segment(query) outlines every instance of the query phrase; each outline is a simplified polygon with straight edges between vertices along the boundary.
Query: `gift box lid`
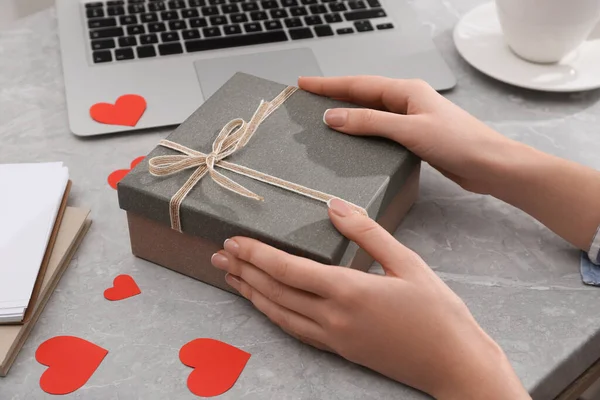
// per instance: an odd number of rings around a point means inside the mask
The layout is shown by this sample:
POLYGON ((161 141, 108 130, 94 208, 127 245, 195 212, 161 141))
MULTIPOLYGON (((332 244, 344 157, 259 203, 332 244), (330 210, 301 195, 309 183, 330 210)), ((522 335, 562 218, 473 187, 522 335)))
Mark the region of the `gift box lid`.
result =
MULTIPOLYGON (((323 121, 323 113, 329 108, 358 106, 297 90, 275 111, 262 122, 246 146, 227 157, 225 161, 253 169, 306 187, 333 195, 364 208, 372 218, 377 218, 419 162, 418 158, 402 146, 387 139, 346 135, 331 129, 323 121)), ((261 201, 247 198, 223 188, 206 175, 194 186, 180 206, 181 229, 184 233, 220 242, 235 235, 252 237, 291 253, 329 264, 339 264, 350 242, 338 232, 328 218, 327 204, 223 169, 217 171, 265 199, 261 201)), ((213 142, 224 125, 237 117, 249 122, 262 100, 270 101, 285 89, 285 85, 242 73, 237 73, 209 98, 187 119, 168 136, 168 140, 207 154, 211 151, 213 142)), ((184 184, 196 168, 184 170, 169 176, 154 176, 149 171, 149 160, 157 156, 183 154, 159 145, 118 183, 118 196, 120 208, 170 226, 169 200, 184 184)))

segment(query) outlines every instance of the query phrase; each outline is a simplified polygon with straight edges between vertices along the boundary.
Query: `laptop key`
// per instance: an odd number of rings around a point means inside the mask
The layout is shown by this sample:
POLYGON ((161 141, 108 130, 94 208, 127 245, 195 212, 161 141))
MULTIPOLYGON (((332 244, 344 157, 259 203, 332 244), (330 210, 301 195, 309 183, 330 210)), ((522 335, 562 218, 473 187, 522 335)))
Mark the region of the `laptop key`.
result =
POLYGON ((102 51, 94 51, 92 55, 94 64, 95 63, 99 63, 108 62, 112 61, 112 55, 110 51, 111 50, 104 50, 102 51))
POLYGON ((125 47, 136 46, 137 44, 137 40, 135 36, 126 36, 128 37, 123 37, 119 38, 119 46, 121 47, 125 47))
POLYGON ((204 51, 217 49, 237 47, 279 42, 284 42, 289 40, 285 32, 281 30, 279 31, 273 31, 258 33, 222 37, 220 38, 215 38, 198 40, 186 41, 185 45, 188 52, 204 51))
POLYGON ((91 41, 91 46, 92 50, 99 50, 110 49, 115 47, 115 43, 113 39, 111 38, 112 39, 107 39, 95 40, 91 41))
POLYGON ((196 39, 200 38, 200 33, 198 29, 193 29, 189 30, 186 30, 182 31, 182 35, 183 39, 187 40, 196 39))
POLYGON ((249 2, 247 3, 243 3, 242 6, 242 10, 247 12, 260 10, 259 9, 258 3, 254 2, 249 2))
POLYGON ((394 29, 394 25, 391 23, 383 23, 385 24, 380 24, 376 26, 378 30, 394 29))
POLYGON ((287 18, 288 16, 288 14, 286 10, 284 9, 274 9, 270 11, 271 18, 276 19, 280 19, 287 18))
POLYGON ((199 15, 198 11, 195 9, 187 9, 181 11, 182 18, 191 18, 198 17, 199 15))
POLYGON ((210 16, 219 15, 220 13, 218 8, 213 6, 208 6, 206 7, 202 7, 201 10, 203 16, 210 16))
POLYGON ((121 36, 125 35, 122 27, 114 27, 112 28, 107 28, 90 31, 90 39, 94 39, 109 38, 114 37, 121 36))
POLYGON ((161 12, 161 19, 162 21, 175 20, 179 19, 179 16, 177 11, 171 10, 173 11, 165 11, 161 12))
POLYGON ((229 25, 224 27, 223 26, 223 30, 225 34, 226 35, 242 34, 242 30, 240 26, 238 25, 229 25))
POLYGON ((143 25, 131 25, 127 27, 127 31, 129 35, 145 34, 145 29, 143 25))
POLYGON ((121 48, 123 49, 119 49, 115 50, 115 59, 118 61, 125 60, 134 59, 134 53, 132 48, 121 48))
POLYGON ((140 46, 136 48, 137 52, 137 57, 140 58, 144 58, 155 57, 156 55, 156 51, 153 45, 149 45, 147 46, 140 46))
POLYGON ((381 6, 381 4, 379 0, 367 0, 368 5, 372 8, 380 8, 381 6))
POLYGON ((361 0, 352 0, 354 1, 349 1, 348 4, 349 8, 354 10, 365 9, 367 8, 365 3, 361 0))
POLYGON ((141 22, 148 23, 154 22, 158 22, 158 15, 155 13, 145 13, 147 14, 142 14, 140 17, 141 22))
POLYGON ((87 8, 102 7, 103 5, 103 3, 101 2, 89 2, 91 3, 86 3, 85 6, 87 8))
POLYGON ((313 15, 315 16, 308 16, 304 17, 304 21, 306 25, 318 25, 323 24, 323 21, 321 17, 317 15, 313 15))
POLYGON ((140 42, 142 45, 153 44, 158 43, 158 38, 156 34, 147 34, 143 35, 140 35, 140 42))
POLYGON ((117 25, 117 22, 115 18, 98 18, 100 19, 96 19, 88 20, 88 28, 93 29, 105 27, 112 27, 117 25))
POLYGON ((184 1, 182 0, 173 0, 168 2, 169 8, 170 10, 181 9, 185 8, 186 6, 184 1))
POLYGON ((236 4, 229 4, 221 6, 221 10, 223 14, 239 13, 240 11, 239 6, 236 4))
POLYGON ((207 20, 204 18, 194 18, 189 21, 190 27, 194 28, 198 28, 205 27, 208 25, 207 20))
POLYGON ((211 25, 215 26, 216 25, 224 25, 228 23, 227 18, 224 16, 213 16, 209 18, 211 25))
POLYGON ((161 34, 161 39, 163 43, 168 42, 180 41, 179 40, 179 34, 176 32, 165 32, 161 34))
POLYGON ((249 21, 246 15, 247 14, 233 14, 229 16, 232 23, 241 23, 249 21))
POLYGON ((148 31, 152 33, 158 32, 162 32, 166 31, 166 29, 165 24, 161 22, 156 22, 158 23, 152 23, 148 24, 148 31))
POLYGON ((289 18, 284 20, 286 27, 290 28, 301 27, 303 26, 302 20, 299 18, 289 18))
POLYGON ((289 33, 292 40, 297 40, 304 39, 313 38, 314 36, 310 28, 296 28, 292 29, 289 29, 288 32, 289 33))
POLYGON ((166 6, 164 2, 160 1, 161 2, 153 2, 148 5, 148 10, 151 11, 162 11, 166 10, 166 6))
POLYGON ((344 13, 344 15, 347 21, 365 20, 369 19, 386 17, 387 15, 383 9, 367 9, 369 10, 352 11, 344 13))
POLYGON ((341 28, 337 30, 337 34, 341 35, 354 33, 354 32, 353 28, 341 28))
POLYGON ((340 2, 336 3, 331 3, 329 4, 329 8, 331 12, 342 12, 347 10, 347 8, 345 4, 340 2))
POLYGON ((146 12, 145 6, 144 4, 140 4, 134 3, 135 4, 130 4, 128 7, 128 12, 131 14, 143 13, 146 12))
POLYGON ((100 18, 105 16, 103 8, 88 8, 86 11, 86 16, 89 18, 100 18))
POLYGON ((216 27, 209 27, 203 28, 203 31, 204 37, 214 37, 221 36, 221 32, 219 27, 218 26, 216 27))
POLYGON ((334 33, 331 27, 327 25, 318 25, 320 26, 316 26, 313 28, 317 36, 320 37, 330 36, 334 35, 334 33))
POLYGON ((143 3, 146 1, 144 0, 128 0, 128 3, 132 4, 133 3, 143 3))
POLYGON ((291 7, 298 6, 298 1, 296 0, 281 0, 282 7, 291 7))
POLYGON ((259 21, 268 19, 268 16, 266 12, 262 11, 256 11, 250 13, 250 17, 252 21, 259 21))
POLYGON ((263 10, 271 9, 275 8, 279 8, 279 6, 276 0, 264 0, 260 2, 263 10))
POLYGON ((259 32, 262 31, 262 27, 261 27, 260 23, 254 22, 250 23, 248 23, 244 24, 244 28, 247 33, 259 32))
POLYGON ((309 8, 310 12, 313 14, 324 14, 328 12, 325 6, 320 4, 318 5, 311 5, 309 8))
POLYGON ((304 7, 294 7, 290 9, 290 14, 293 16, 303 16, 308 15, 308 12, 306 8, 304 7))
POLYGON ((177 31, 177 30, 186 29, 187 27, 186 22, 183 20, 174 20, 176 21, 171 21, 169 22, 169 26, 170 30, 177 31))
POLYGON ((120 24, 122 25, 126 25, 137 24, 138 22, 137 16, 135 15, 126 15, 128 16, 124 16, 120 17, 120 24))
POLYGON ((123 6, 116 6, 112 7, 108 7, 107 10, 107 15, 112 16, 118 16, 123 15, 125 14, 125 10, 123 6))
POLYGON ((208 0, 209 2, 209 4, 214 5, 221 5, 226 3, 228 1, 224 0, 208 0))
POLYGON ((201 7, 206 6, 206 1, 204 0, 188 0, 188 3, 189 7, 201 7))
POLYGON ((301 0, 301 3, 304 5, 310 5, 317 4, 318 2, 318 0, 301 0))
POLYGON ((280 21, 276 20, 270 20, 272 21, 268 21, 264 22, 265 29, 268 30, 276 30, 283 29, 283 27, 280 21))
POLYGON ((343 20, 340 14, 335 13, 333 14, 328 14, 324 17, 326 22, 329 23, 335 23, 342 22, 343 20))
POLYGON ((107 1, 107 6, 120 6, 124 5, 124 1, 120 0, 114 0, 112 1, 107 1))

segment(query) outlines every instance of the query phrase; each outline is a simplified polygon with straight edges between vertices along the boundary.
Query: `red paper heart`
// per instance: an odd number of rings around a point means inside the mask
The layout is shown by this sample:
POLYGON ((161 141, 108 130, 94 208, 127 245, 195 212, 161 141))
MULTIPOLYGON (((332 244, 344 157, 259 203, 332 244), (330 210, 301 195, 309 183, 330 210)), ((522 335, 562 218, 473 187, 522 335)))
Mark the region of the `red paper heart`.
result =
POLYGON ((141 156, 132 161, 130 165, 130 169, 123 169, 117 170, 111 173, 108 177, 108 183, 113 189, 117 189, 117 185, 119 181, 123 179, 131 170, 145 158, 144 156, 141 156))
POLYGON ((224 393, 232 387, 240 375, 251 355, 248 353, 226 343, 207 338, 201 338, 190 341, 180 349, 179 356, 182 363, 195 369, 190 374, 187 381, 187 385, 190 391, 196 395, 206 397, 216 396, 224 393))
POLYGON ((108 300, 113 301, 122 300, 142 293, 135 281, 132 277, 128 275, 123 274, 116 277, 113 282, 113 287, 109 288, 104 291, 104 297, 108 300))
POLYGON ((131 127, 135 126, 145 111, 146 107, 146 100, 141 96, 133 94, 127 94, 119 97, 116 101, 114 105, 109 103, 95 103, 90 109, 90 114, 91 118, 98 122, 105 124, 131 126, 131 127))
POLYGON ((50 394, 68 394, 82 387, 90 378, 108 353, 108 351, 92 343, 80 338, 71 336, 58 336, 47 340, 40 345, 37 350, 35 356, 38 362, 49 367, 40 378, 40 387, 46 392, 50 394))

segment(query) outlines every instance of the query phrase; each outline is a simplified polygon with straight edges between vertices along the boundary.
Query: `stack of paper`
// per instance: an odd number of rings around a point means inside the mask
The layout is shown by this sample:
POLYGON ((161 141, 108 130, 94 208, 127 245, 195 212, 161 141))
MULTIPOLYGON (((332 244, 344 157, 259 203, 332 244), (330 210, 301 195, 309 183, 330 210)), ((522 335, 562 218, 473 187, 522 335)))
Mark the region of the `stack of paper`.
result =
POLYGON ((1 188, 0 201, 0 324, 15 323, 24 323, 30 307, 35 303, 54 244, 70 188, 68 169, 60 163, 39 163, 37 164, 8 164, 0 165, 0 184, 1 188))

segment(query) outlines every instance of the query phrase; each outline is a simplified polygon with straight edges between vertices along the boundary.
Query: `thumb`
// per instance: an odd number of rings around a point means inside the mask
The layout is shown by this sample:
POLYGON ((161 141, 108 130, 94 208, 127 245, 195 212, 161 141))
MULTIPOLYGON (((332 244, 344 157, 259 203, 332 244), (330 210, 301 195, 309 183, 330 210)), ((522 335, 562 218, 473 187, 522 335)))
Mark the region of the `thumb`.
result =
POLYGON ((341 132, 354 135, 381 136, 399 142, 404 138, 403 132, 409 132, 408 125, 412 121, 410 116, 401 115, 393 113, 365 108, 335 108, 326 110, 323 117, 324 122, 331 128, 341 132))
POLYGON ((372 219, 357 213, 347 204, 343 201, 338 199, 333 199, 328 202, 329 212, 329 217, 336 228, 346 237, 356 243, 382 265, 387 275, 398 276, 402 276, 407 270, 424 263, 416 253, 402 245, 387 231, 372 219))

